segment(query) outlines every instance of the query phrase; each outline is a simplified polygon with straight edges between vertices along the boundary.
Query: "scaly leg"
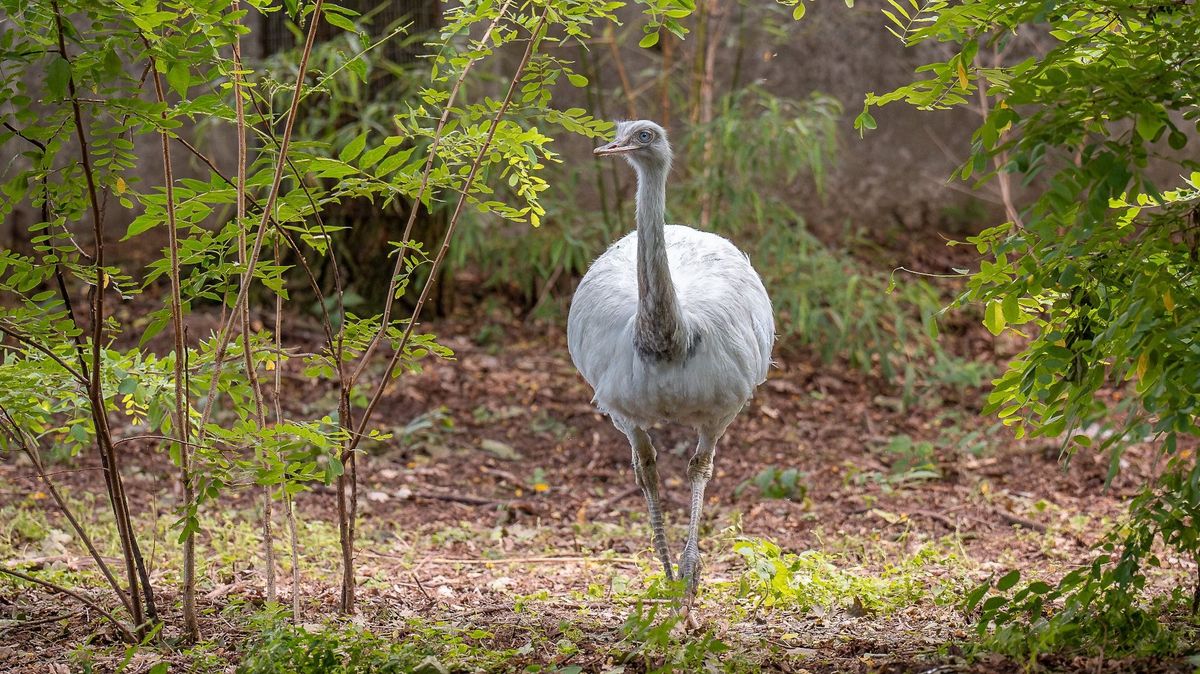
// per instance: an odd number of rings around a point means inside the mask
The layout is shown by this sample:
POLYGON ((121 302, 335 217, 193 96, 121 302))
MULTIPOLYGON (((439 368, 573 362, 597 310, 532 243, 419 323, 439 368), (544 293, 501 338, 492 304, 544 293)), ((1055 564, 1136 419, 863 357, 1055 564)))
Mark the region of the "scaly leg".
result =
POLYGON ((699 583, 700 561, 700 554, 698 542, 705 488, 713 473, 713 460, 717 443, 727 424, 723 424, 715 432, 711 429, 701 429, 696 451, 689 462, 688 477, 691 487, 690 515, 687 538, 679 563, 680 576, 686 581, 684 605, 689 608, 695 598, 699 583))
POLYGON ((633 452, 633 465, 636 481, 646 498, 653 535, 653 545, 657 555, 663 564, 665 575, 669 582, 675 579, 672 569, 671 558, 668 550, 659 493, 659 481, 656 465, 656 451, 646 430, 630 425, 629 430, 625 431, 629 438, 633 452))

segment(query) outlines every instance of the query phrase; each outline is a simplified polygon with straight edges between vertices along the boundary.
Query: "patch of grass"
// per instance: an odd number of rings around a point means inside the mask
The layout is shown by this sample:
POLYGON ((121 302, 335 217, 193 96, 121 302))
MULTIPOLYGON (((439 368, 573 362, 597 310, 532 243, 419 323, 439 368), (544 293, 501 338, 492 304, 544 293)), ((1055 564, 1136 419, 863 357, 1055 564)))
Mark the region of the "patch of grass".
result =
MULTIPOLYGON (((67 587, 107 587, 99 571, 89 564, 73 570, 57 558, 61 555, 68 557, 86 557, 88 553, 76 539, 68 524, 57 512, 57 506, 40 492, 36 492, 31 497, 0 508, 0 559, 18 569, 22 568, 22 560, 33 558, 52 558, 37 564, 35 572, 25 568, 25 572, 39 579, 67 587)), ((96 513, 91 504, 68 497, 65 501, 84 522, 101 554, 116 556, 119 552, 114 530, 106 526, 111 520, 109 510, 96 513)), ((6 575, 0 577, 0 583, 6 587, 36 587, 32 584, 6 575)))
POLYGON ((450 547, 457 543, 469 542, 475 540, 486 541, 488 537, 487 533, 479 530, 477 526, 470 522, 461 521, 457 524, 441 527, 430 535, 430 544, 439 547, 450 547))
POLYGON ((935 424, 940 427, 937 445, 950 451, 951 455, 956 458, 968 456, 977 458, 996 452, 997 442, 1012 436, 1003 432, 1003 423, 998 421, 979 428, 979 419, 967 418, 961 409, 948 408, 939 413, 935 419, 935 424))
POLYGON ((428 656, 409 642, 394 643, 365 629, 349 626, 331 626, 316 631, 285 624, 270 626, 248 648, 247 655, 238 668, 239 674, 353 674, 414 672, 423 662, 432 673, 438 671, 431 661, 424 661, 428 656))
POLYGON ((446 436, 454 432, 456 427, 455 421, 449 409, 443 405, 429 410, 415 417, 402 427, 396 427, 394 433, 398 441, 396 445, 413 450, 427 451, 431 448, 442 446, 446 444, 446 436))
MULTIPOLYGON (((225 582, 233 582, 235 576, 242 570, 257 569, 261 561, 263 546, 262 532, 256 516, 249 512, 229 511, 211 514, 199 541, 198 568, 202 578, 211 575, 210 569, 225 582)), ((325 582, 335 579, 339 571, 327 561, 338 556, 338 531, 334 523, 316 519, 300 517, 297 522, 299 561, 302 575, 325 582)), ((290 574, 291 566, 290 545, 285 527, 279 526, 275 533, 276 557, 283 573, 290 574)), ((166 562, 172 562, 175 554, 173 541, 168 541, 166 562)), ((276 504, 277 512, 283 506, 276 504)))
POLYGON ((934 443, 928 441, 916 440, 905 434, 900 434, 889 439, 888 443, 879 449, 879 459, 888 465, 887 473, 876 470, 865 470, 849 462, 845 463, 847 470, 845 480, 846 484, 862 485, 872 483, 880 485, 885 492, 929 480, 936 480, 942 478, 942 470, 939 465, 934 443))
POLYGON ((672 632, 681 619, 667 604, 638 604, 622 626, 623 638, 634 647, 621 659, 628 663, 640 658, 645 663, 647 671, 656 673, 710 671, 730 671, 728 660, 730 647, 709 629, 682 640, 673 637, 672 632))
POLYGON ((572 433, 572 428, 553 416, 548 412, 544 410, 538 411, 530 422, 530 430, 536 433, 546 434, 552 437, 557 441, 561 442, 572 433))
MULTIPOLYGON (((495 634, 489 630, 452 625, 446 622, 413 618, 393 627, 389 634, 346 623, 332 621, 319 625, 297 626, 284 622, 282 614, 265 614, 258 618, 258 634, 246 644, 244 658, 236 671, 240 674, 386 674, 390 673, 437 674, 452 671, 577 671, 531 665, 521 668, 534 655, 533 639, 526 645, 514 648, 498 648, 495 634)), ((572 646, 562 643, 557 648, 570 650, 572 646)), ((565 632, 563 638, 570 642, 565 632)))
POLYGON ((41 542, 49 533, 51 528, 43 512, 35 507, 6 506, 0 509, 0 545, 0 550, 4 551, 6 558, 11 556, 7 553, 13 552, 22 547, 41 542))
MULTIPOLYGON (((0 508, 0 558, 15 560, 25 557, 61 554, 77 558, 88 558, 88 552, 52 504, 40 499, 28 499, 0 508)), ((253 513, 235 510, 217 511, 208 512, 198 542, 197 564, 202 587, 212 571, 224 582, 231 582, 239 571, 256 568, 260 561, 262 546, 261 530, 253 513)), ((170 502, 157 502, 153 508, 139 513, 135 520, 138 530, 144 532, 140 541, 148 566, 162 576, 162 585, 172 585, 179 580, 178 558, 179 548, 171 532, 178 516, 170 502)), ((298 522, 302 571, 324 581, 336 578, 338 571, 327 563, 338 555, 338 531, 333 523, 302 518, 298 522)), ((101 554, 110 558, 119 558, 121 553, 111 510, 88 495, 79 498, 66 493, 66 503, 88 532, 101 554)), ((52 564, 37 572, 37 577, 57 582, 105 585, 102 576, 88 564, 73 572, 52 564)), ((276 531, 278 559, 284 573, 290 573, 291 560, 285 531, 276 531)))
POLYGON ((856 567, 839 566, 840 559, 817 551, 786 553, 775 543, 763 539, 743 538, 734 543, 734 550, 741 555, 747 567, 737 584, 737 598, 752 601, 755 607, 802 610, 841 608, 886 615, 931 597, 939 598, 945 594, 944 581, 931 572, 933 567, 943 568, 953 562, 953 556, 934 545, 926 545, 894 564, 886 564, 878 575, 856 567))
MULTIPOLYGON (((611 650, 613 659, 622 666, 628 666, 651 673, 688 672, 757 672, 762 670, 761 656, 769 647, 760 635, 736 635, 710 625, 683 638, 676 631, 684 617, 674 609, 684 592, 683 581, 668 582, 661 574, 654 574, 644 591, 624 597, 632 601, 632 608, 621 627, 621 639, 611 650)), ((721 624, 729 619, 742 620, 746 611, 736 604, 728 588, 719 585, 705 590, 706 604, 716 600, 723 605, 721 624)))

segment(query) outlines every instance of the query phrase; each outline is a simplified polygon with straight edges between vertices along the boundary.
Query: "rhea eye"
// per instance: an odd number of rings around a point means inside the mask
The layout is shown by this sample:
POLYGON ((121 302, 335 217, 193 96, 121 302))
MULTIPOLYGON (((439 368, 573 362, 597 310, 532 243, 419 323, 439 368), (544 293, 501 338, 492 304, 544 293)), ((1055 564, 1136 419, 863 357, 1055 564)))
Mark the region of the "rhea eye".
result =
POLYGON ((638 133, 636 137, 639 142, 643 143, 647 143, 651 141, 654 135, 648 130, 643 130, 638 133))

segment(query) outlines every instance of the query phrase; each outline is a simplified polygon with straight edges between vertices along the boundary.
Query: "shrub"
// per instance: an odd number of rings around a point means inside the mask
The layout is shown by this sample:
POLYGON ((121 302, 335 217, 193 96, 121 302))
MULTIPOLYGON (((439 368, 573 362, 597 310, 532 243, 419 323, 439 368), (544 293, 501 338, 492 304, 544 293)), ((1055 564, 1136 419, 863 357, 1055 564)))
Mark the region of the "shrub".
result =
POLYGON ((1007 221, 967 240, 983 257, 956 304, 982 307, 985 326, 994 334, 1013 331, 1028 339, 993 386, 986 408, 1022 435, 1061 439, 1065 456, 1089 450, 1109 453, 1111 479, 1119 472, 1122 449, 1129 439, 1151 440, 1168 459, 1164 477, 1146 485, 1130 507, 1128 520, 1107 536, 1094 562, 1066 574, 1054 587, 1036 581, 1014 591, 1020 572, 996 582, 997 594, 982 601, 986 585, 971 597, 982 609, 979 626, 1007 644, 1032 650, 1079 650, 1110 655, 1140 651, 1162 633, 1156 609, 1144 598, 1149 570, 1158 565, 1157 544, 1195 558, 1194 519, 1200 464, 1178 451, 1182 440, 1200 435, 1200 348, 1200 289, 1195 272, 1200 239, 1200 164, 1183 152, 1200 112, 1196 92, 1200 90, 1200 15, 1190 6, 1080 0, 1049 4, 1031 0, 935 0, 921 4, 892 1, 887 16, 906 44, 944 43, 950 56, 919 67, 922 79, 882 95, 868 94, 855 126, 863 130, 875 128, 872 108, 901 100, 926 110, 973 104, 983 115, 957 177, 998 184, 1007 206, 1007 221), (1126 414, 1116 415, 1099 392, 1125 387, 1137 404, 1126 414), (1080 430, 1095 421, 1116 427, 1100 444, 1080 430), (1032 200, 1025 206, 1012 197, 1013 177, 1030 186, 1032 200))

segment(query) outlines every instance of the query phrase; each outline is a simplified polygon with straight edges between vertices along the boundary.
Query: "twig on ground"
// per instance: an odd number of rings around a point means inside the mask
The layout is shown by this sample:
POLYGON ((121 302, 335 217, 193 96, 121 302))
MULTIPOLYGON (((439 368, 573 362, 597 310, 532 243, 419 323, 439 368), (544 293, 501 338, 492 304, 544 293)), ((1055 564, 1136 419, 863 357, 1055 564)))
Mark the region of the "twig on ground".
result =
POLYGON ((23 621, 14 621, 14 623, 0 628, 0 634, 6 634, 10 631, 19 630, 71 618, 79 615, 82 611, 72 611, 67 613, 33 620, 23 621))
POLYGON ((417 587, 428 602, 433 602, 434 600, 424 587, 416 573, 409 573, 415 582, 417 587))
POLYGON ((71 590, 51 582, 36 578, 11 569, 0 567, 0 573, 6 574, 25 581, 39 585, 52 591, 67 595, 77 600, 81 603, 97 612, 114 625, 128 643, 138 643, 132 633, 119 621, 113 615, 91 600, 71 590))
POLYGON ((465 612, 455 616, 457 619, 461 619, 475 616, 485 614, 512 609, 511 605, 496 605, 488 607, 484 607, 465 612))
POLYGON ((909 512, 909 519, 915 516, 919 516, 931 519, 944 525, 949 529, 956 532, 960 527, 960 523, 951 519, 947 516, 943 514, 926 510, 914 510, 909 512))
POLYGON ((593 505, 597 512, 603 512, 618 502, 628 497, 637 494, 641 489, 636 484, 604 498, 593 505))
POLYGON ((1040 523, 1021 517, 998 508, 995 508, 991 511, 998 516, 1006 523, 1010 525, 1017 525, 1041 533, 1046 533, 1047 527, 1040 523))
POLYGON ((481 467, 482 472, 499 478, 515 486, 524 486, 521 480, 512 473, 501 469, 493 468, 486 466, 481 467))
POLYGON ((411 498, 421 498, 433 500, 440 500, 476 506, 497 505, 510 505, 513 501, 470 496, 466 495, 421 491, 415 491, 411 493, 411 498))

